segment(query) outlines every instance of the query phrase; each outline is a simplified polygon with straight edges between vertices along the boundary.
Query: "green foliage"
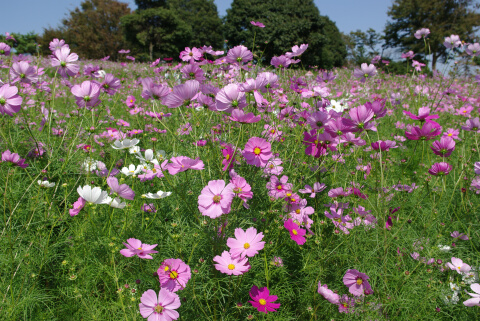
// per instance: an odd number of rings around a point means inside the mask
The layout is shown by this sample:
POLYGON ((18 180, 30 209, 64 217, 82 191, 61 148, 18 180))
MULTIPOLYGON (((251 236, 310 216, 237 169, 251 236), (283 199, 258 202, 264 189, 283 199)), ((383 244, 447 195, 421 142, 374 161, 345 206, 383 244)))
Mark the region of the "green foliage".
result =
POLYGON ((341 66, 344 62, 346 51, 345 46, 337 27, 328 17, 320 16, 318 9, 312 0, 274 0, 270 1, 256 0, 234 0, 224 19, 225 27, 225 35, 230 47, 242 44, 250 48, 256 33, 255 40, 260 45, 257 51, 262 54, 268 64, 273 56, 279 56, 290 50, 293 45, 305 43, 310 46, 301 58, 304 65, 316 65, 320 68, 331 68, 335 66, 341 66), (259 28, 251 25, 249 21, 258 21, 265 24, 266 28, 259 28))
POLYGON ((353 31, 348 34, 342 34, 347 47, 348 56, 347 57, 350 63, 357 66, 363 63, 369 63, 373 57, 379 54, 377 46, 380 44, 380 34, 376 33, 374 29, 370 28, 365 32, 361 31, 362 30, 353 31))
POLYGON ((392 20, 387 22, 384 39, 385 43, 384 47, 397 47, 404 51, 412 50, 419 55, 432 54, 432 59, 433 69, 435 69, 438 58, 445 62, 448 56, 448 51, 443 44, 445 37, 454 34, 459 35, 461 40, 468 42, 471 38, 471 36, 480 24, 480 15, 475 9, 476 0, 434 0, 430 1, 414 0, 395 0, 387 13, 392 20), (414 37, 414 33, 421 28, 429 28, 431 32, 427 39, 426 43, 414 37))
POLYGON ((121 19, 125 34, 126 39, 141 53, 147 54, 151 61, 156 57, 178 57, 178 53, 185 47, 189 45, 189 41, 192 36, 192 31, 190 26, 179 18, 179 17, 172 9, 161 7, 138 10, 133 14, 124 16, 121 19))
MULTIPOLYGON (((38 38, 37 34, 32 31, 26 34, 12 33, 11 35, 15 38, 16 42, 11 40, 7 41, 10 46, 15 49, 16 54, 23 54, 27 53, 33 55, 37 53, 37 38, 38 38)), ((0 34, 0 42, 6 42, 6 36, 0 34)))

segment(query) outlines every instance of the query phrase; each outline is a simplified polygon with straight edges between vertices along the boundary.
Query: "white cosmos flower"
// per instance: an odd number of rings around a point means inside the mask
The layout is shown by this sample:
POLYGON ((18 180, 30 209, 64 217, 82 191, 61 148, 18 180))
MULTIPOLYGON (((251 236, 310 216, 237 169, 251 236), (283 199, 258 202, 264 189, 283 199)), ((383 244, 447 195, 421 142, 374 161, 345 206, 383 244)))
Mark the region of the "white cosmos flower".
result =
POLYGON ((112 146, 115 149, 126 149, 134 146, 138 144, 139 142, 139 140, 135 138, 131 140, 129 139, 125 139, 121 141, 120 140, 116 140, 112 146))
POLYGON ((121 199, 117 197, 118 198, 112 199, 111 199, 110 203, 109 201, 109 205, 114 208, 118 208, 121 209, 125 208, 126 204, 126 203, 121 201, 121 199))
POLYGON ((55 186, 55 183, 53 182, 50 183, 49 181, 44 181, 38 180, 37 183, 38 183, 40 187, 50 188, 55 186))
POLYGON ((103 204, 107 203, 111 201, 111 199, 106 191, 102 191, 100 187, 93 187, 93 189, 90 185, 86 185, 82 187, 79 186, 77 189, 78 194, 87 202, 95 204, 103 204))
POLYGON ((97 169, 97 161, 89 157, 87 157, 82 165, 81 164, 82 169, 88 172, 92 171, 97 169))
POLYGON ((169 192, 164 192, 160 190, 159 191, 155 193, 150 193, 144 194, 141 196, 147 198, 152 199, 161 199, 169 196, 173 193, 169 192))
POLYGON ((438 247, 441 250, 439 251, 443 251, 446 252, 451 250, 451 247, 447 245, 443 245, 439 244, 438 247))
POLYGON ((121 171, 124 175, 129 176, 135 175, 139 173, 143 167, 140 165, 136 166, 132 164, 131 163, 127 169, 127 167, 123 167, 121 171))
MULTIPOLYGON (((152 163, 158 165, 160 165, 159 164, 158 160, 154 157, 154 154, 152 149, 148 149, 146 150, 145 151, 145 156, 142 156, 139 152, 135 157, 137 158, 143 162, 144 163, 152 163)), ((165 153, 164 150, 163 152, 165 153)), ((160 152, 162 152, 161 150, 160 152)), ((157 154, 158 156, 158 153, 157 154)), ((163 159, 163 156, 162 157, 163 159)))
POLYGON ((129 153, 132 154, 139 154, 141 150, 139 146, 133 146, 129 148, 129 153))
POLYGON ((327 112, 331 110, 333 110, 338 113, 342 113, 347 107, 348 109, 348 104, 342 100, 337 102, 336 100, 331 100, 330 102, 330 106, 328 106, 325 108, 327 112))

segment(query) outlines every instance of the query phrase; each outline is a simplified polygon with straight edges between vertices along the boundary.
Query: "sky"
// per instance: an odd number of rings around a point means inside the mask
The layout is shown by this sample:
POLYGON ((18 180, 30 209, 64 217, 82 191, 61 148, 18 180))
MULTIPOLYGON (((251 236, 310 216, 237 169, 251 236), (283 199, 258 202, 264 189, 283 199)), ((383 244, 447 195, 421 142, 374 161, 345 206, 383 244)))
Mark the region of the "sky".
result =
MULTIPOLYGON (((74 9, 79 6, 82 0, 18 0, 8 1, 4 0, 2 4, 2 17, 0 20, 0 33, 4 34, 6 32, 27 33, 32 31, 36 33, 41 34, 44 28, 51 27, 57 27, 63 18, 65 18, 69 11, 74 9)), ((379 32, 383 31, 387 18, 386 13, 393 0, 313 0, 319 9, 321 15, 325 15, 335 22, 340 31, 347 33, 359 29, 363 31, 372 28, 379 32)), ((226 15, 226 10, 230 7, 233 0, 214 0, 220 16, 226 15)), ((136 7, 134 0, 119 0, 129 4, 130 8, 135 9, 136 7)))

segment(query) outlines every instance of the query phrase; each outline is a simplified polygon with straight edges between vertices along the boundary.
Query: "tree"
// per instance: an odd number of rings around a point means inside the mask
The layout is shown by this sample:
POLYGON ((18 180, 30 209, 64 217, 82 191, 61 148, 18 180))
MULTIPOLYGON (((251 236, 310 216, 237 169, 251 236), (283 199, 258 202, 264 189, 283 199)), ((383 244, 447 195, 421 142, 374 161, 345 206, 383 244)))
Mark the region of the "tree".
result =
MULTIPOLYGON (((23 54, 28 53, 33 55, 37 53, 37 41, 38 35, 32 31, 26 34, 13 33, 11 34, 15 39, 17 41, 10 41, 11 47, 15 49, 15 54, 23 54)), ((6 37, 0 34, 0 42, 6 42, 6 37)))
POLYGON ((422 28, 429 28, 431 32, 428 38, 432 56, 432 69, 435 69, 436 63, 438 59, 446 61, 448 53, 443 44, 444 38, 453 34, 459 35, 462 40, 469 41, 480 24, 480 15, 476 10, 478 7, 475 0, 395 0, 387 13, 392 20, 387 22, 384 39, 385 41, 384 48, 388 47, 392 48, 397 47, 404 51, 411 50, 418 54, 422 54, 425 58, 425 46, 423 41, 415 38, 413 33, 422 28))
POLYGON ((159 56, 178 57, 179 52, 189 45, 192 34, 191 27, 180 19, 176 13, 167 7, 158 7, 142 10, 138 10, 133 14, 122 17, 121 21, 124 28, 124 33, 127 40, 145 54, 148 54, 149 59, 152 61, 154 56, 159 56))
POLYGON ((344 34, 342 35, 347 46, 348 58, 352 64, 357 65, 364 63, 369 63, 373 57, 379 54, 378 49, 377 51, 380 41, 380 34, 376 33, 374 29, 370 28, 365 32, 360 30, 352 31, 348 35, 344 34))
POLYGON ((250 48, 253 41, 254 30, 256 34, 256 43, 266 48, 263 55, 268 63, 273 56, 281 55, 291 50, 291 47, 295 44, 299 45, 303 43, 310 44, 308 49, 301 58, 304 65, 316 65, 321 68, 331 68, 335 66, 340 66, 344 63, 346 55, 346 48, 340 33, 334 22, 327 17, 321 16, 318 9, 312 0, 233 0, 231 8, 227 10, 227 15, 224 19, 225 34, 229 45, 233 46, 242 44, 250 48), (259 28, 251 25, 250 21, 258 21, 265 24, 266 28, 259 28))
POLYGON ((190 46, 201 47, 205 45, 214 47, 214 49, 221 49, 223 46, 223 40, 224 40, 222 32, 223 27, 221 19, 219 18, 217 8, 213 0, 170 0, 169 3, 170 7, 175 10, 178 15, 183 21, 191 26, 192 32, 192 37, 190 41, 190 46))
POLYGON ((49 28, 44 30, 44 34, 41 39, 42 51, 48 54, 48 43, 55 37, 61 36, 69 45, 72 51, 85 58, 96 59, 111 56, 114 60, 118 55, 118 51, 124 47, 125 44, 119 18, 132 12, 125 3, 114 0, 84 0, 78 7, 69 13, 69 17, 62 20, 62 26, 56 29, 49 28))

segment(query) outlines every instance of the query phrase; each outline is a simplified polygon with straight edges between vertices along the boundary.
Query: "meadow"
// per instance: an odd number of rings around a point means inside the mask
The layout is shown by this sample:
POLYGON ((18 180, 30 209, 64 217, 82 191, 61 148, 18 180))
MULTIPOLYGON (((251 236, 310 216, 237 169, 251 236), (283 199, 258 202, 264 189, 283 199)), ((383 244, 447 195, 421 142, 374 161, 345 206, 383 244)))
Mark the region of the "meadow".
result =
POLYGON ((5 320, 269 320, 476 320, 480 314, 479 256, 480 204, 480 78, 422 74, 422 66, 407 57, 405 64, 415 67, 404 77, 388 74, 388 63, 376 61, 351 69, 321 70, 301 64, 301 53, 309 48, 305 44, 269 62, 256 63, 260 54, 240 45, 220 53, 207 47, 187 49, 180 53, 181 62, 161 59, 148 63, 138 63, 125 49, 123 61, 80 61, 65 43, 55 38, 51 44, 52 57, 16 56, 0 45, 0 154, 1 226, 0 235, 0 319, 5 320))

